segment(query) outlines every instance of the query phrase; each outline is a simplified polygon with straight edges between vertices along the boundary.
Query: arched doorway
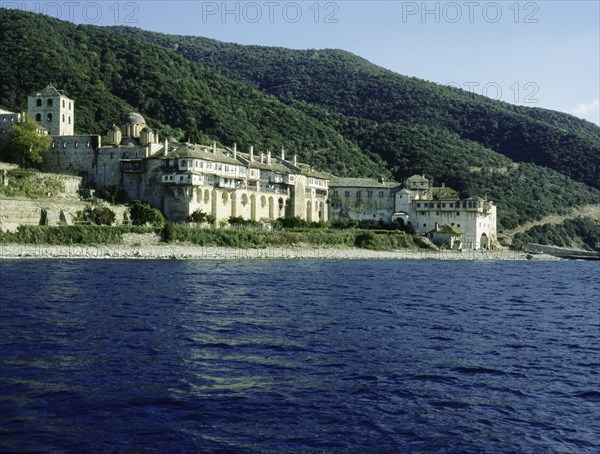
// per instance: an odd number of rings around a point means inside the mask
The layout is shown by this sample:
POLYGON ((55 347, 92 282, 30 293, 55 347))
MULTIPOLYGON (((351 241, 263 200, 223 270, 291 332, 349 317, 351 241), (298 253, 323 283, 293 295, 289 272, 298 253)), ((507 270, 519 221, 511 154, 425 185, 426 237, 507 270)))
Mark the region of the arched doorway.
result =
POLYGON ((483 233, 480 238, 480 248, 483 249, 489 249, 490 247, 490 243, 489 238, 486 233, 483 233))

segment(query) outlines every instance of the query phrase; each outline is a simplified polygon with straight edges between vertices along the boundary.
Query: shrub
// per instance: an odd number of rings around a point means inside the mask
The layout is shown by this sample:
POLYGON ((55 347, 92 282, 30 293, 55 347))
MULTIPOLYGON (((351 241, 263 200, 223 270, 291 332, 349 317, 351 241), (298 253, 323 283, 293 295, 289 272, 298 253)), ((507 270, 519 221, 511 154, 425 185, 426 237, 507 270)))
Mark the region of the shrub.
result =
POLYGON ((371 231, 365 231, 356 235, 355 242, 355 246, 360 248, 376 250, 381 250, 383 247, 381 239, 374 233, 371 231))
POLYGON ((136 200, 134 200, 129 203, 130 213, 130 218, 133 225, 151 225, 160 227, 165 223, 165 219, 162 213, 157 209, 146 203, 136 200))
POLYGON ((171 243, 176 241, 177 239, 177 227, 174 223, 170 222, 166 222, 163 227, 161 231, 161 237, 164 242, 171 243))

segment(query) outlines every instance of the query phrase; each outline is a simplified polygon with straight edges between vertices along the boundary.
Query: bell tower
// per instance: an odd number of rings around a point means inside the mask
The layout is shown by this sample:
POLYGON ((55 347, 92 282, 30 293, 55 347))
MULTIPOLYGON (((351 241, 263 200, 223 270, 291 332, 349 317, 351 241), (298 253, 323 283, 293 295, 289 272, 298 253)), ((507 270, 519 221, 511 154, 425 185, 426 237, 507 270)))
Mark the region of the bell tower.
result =
POLYGON ((50 135, 55 136, 70 136, 74 135, 74 101, 67 97, 50 84, 42 90, 29 96, 28 99, 28 114, 41 126, 48 129, 50 135))

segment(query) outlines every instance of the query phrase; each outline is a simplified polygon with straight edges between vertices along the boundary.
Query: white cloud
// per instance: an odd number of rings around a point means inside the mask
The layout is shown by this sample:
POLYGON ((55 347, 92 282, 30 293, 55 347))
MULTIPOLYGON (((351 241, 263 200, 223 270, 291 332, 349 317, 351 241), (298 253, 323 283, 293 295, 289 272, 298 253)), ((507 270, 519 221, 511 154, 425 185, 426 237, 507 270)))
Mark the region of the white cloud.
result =
POLYGON ((594 101, 586 103, 584 102, 580 103, 573 109, 569 110, 569 113, 581 118, 585 118, 587 120, 593 121, 594 123, 598 123, 598 117, 600 114, 600 99, 595 99, 594 101))

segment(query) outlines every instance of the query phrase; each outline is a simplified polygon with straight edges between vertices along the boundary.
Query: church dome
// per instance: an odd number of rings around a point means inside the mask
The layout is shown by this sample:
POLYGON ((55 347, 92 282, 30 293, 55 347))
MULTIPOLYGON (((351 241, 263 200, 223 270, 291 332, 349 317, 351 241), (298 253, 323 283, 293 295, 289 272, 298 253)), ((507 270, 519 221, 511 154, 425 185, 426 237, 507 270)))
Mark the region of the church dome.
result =
POLYGON ((113 124, 110 128, 111 131, 119 131, 120 133, 121 129, 119 127, 113 124))
POLYGON ((145 125, 145 120, 141 115, 137 113, 132 112, 127 114, 123 115, 122 120, 122 124, 125 125, 129 124, 136 125, 145 125))
POLYGON ((153 133, 153 130, 149 127, 147 126, 143 128, 141 132, 153 133))

